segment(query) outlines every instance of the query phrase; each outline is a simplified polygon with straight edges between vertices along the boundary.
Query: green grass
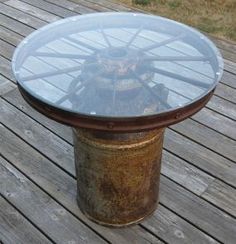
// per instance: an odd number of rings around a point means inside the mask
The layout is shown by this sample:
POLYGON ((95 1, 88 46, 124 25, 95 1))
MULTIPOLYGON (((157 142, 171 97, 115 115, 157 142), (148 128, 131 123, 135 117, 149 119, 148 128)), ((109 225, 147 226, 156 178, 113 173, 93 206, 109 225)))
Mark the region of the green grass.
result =
POLYGON ((236 0, 173 0, 116 0, 116 2, 123 3, 127 4, 127 5, 143 9, 143 10, 181 22, 218 37, 234 41, 236 41, 236 0))

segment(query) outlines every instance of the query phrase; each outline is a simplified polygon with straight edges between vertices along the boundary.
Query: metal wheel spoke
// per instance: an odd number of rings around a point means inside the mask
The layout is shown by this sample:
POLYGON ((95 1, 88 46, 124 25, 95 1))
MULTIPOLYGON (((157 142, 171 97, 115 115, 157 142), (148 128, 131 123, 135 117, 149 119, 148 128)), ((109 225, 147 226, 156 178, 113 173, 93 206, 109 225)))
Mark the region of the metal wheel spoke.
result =
POLYGON ((85 85, 83 84, 81 84, 72 91, 67 94, 61 98, 55 103, 56 105, 60 105, 60 104, 68 99, 72 96, 85 85))
POLYGON ((69 92, 73 90, 81 80, 81 78, 79 74, 78 76, 73 79, 70 84, 67 90, 69 92))
POLYGON ((85 60, 90 58, 90 56, 88 55, 73 54, 57 53, 52 53, 40 52, 36 52, 35 51, 34 56, 39 57, 46 57, 55 58, 53 57, 57 58, 61 58, 76 59, 85 59, 85 60))
POLYGON ((104 31, 103 26, 101 26, 100 29, 102 34, 105 41, 109 47, 113 47, 112 46, 107 36, 104 31))
POLYGON ((66 37, 66 39, 81 46, 91 50, 95 52, 99 51, 100 50, 86 43, 80 41, 72 37, 68 37, 70 36, 66 37))
POLYGON ((144 60, 147 61, 209 61, 210 59, 210 57, 198 56, 152 56, 148 57, 144 57, 144 60))
POLYGON ((143 26, 141 26, 138 30, 132 37, 128 43, 127 42, 126 47, 129 47, 134 41, 139 34, 143 29, 143 26))
POLYGON ((184 34, 180 34, 180 35, 172 37, 173 38, 168 39, 158 43, 153 44, 144 48, 141 48, 140 51, 148 51, 152 49, 153 49, 166 45, 182 38, 186 35, 184 34))
POLYGON ((142 80, 140 78, 133 70, 132 72, 135 77, 140 83, 152 96, 155 100, 157 100, 167 109, 171 108, 171 106, 165 101, 155 93, 151 87, 142 80))
POLYGON ((26 81, 28 81, 38 79, 46 78, 51 76, 60 75, 58 74, 63 74, 75 71, 79 71, 81 68, 81 64, 80 66, 76 66, 72 67, 59 70, 51 71, 39 74, 35 74, 25 77, 21 78, 21 80, 25 82, 26 81))
POLYGON ((183 81, 190 84, 203 88, 208 88, 212 85, 210 85, 201 81, 197 80, 191 78, 191 79, 181 75, 164 70, 158 68, 150 67, 149 70, 156 73, 172 78, 183 81))
POLYGON ((103 74, 104 72, 103 70, 95 74, 87 80, 83 81, 81 81, 81 84, 77 87, 73 88, 75 89, 71 91, 67 94, 61 98, 54 104, 59 105, 61 104, 61 103, 65 101, 73 95, 78 91, 84 86, 85 87, 92 83, 95 79, 98 76, 103 74))

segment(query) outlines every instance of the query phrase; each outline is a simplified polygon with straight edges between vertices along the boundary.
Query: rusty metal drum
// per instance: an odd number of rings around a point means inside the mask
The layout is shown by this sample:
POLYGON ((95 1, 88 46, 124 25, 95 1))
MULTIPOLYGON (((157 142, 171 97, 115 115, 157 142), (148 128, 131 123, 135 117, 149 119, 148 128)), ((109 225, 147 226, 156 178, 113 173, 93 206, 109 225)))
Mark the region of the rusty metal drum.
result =
POLYGON ((162 148, 164 129, 153 130, 146 132, 121 134, 106 132, 91 131, 80 129, 73 129, 74 137, 75 161, 77 177, 78 198, 78 203, 81 210, 87 217, 100 224, 119 227, 136 223, 152 213, 156 209, 158 202, 158 198, 160 175, 162 148))

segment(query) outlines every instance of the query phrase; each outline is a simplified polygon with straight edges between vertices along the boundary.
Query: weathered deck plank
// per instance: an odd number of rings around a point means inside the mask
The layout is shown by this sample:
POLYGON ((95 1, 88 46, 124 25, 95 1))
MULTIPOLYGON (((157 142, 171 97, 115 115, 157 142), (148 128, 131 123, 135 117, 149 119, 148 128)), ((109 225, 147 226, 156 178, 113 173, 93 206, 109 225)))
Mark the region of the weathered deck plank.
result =
POLYGON ((235 75, 236 73, 236 63, 226 59, 224 61, 224 65, 227 71, 228 71, 235 75))
POLYGON ((53 22, 60 19, 59 17, 46 11, 40 9, 28 4, 18 0, 8 0, 10 1, 6 1, 5 4, 28 14, 38 18, 44 21, 51 22, 53 22))
POLYGON ((178 186, 168 179, 164 177, 161 177, 161 191, 160 200, 164 205, 178 213, 181 216, 194 224, 204 231, 206 231, 223 243, 231 243, 233 244, 236 238, 236 220, 230 216, 226 214, 217 208, 214 208, 212 205, 193 194, 188 191, 183 190, 180 186, 178 186))
POLYGON ((202 232, 195 228, 189 223, 163 206, 164 205, 159 205, 158 210, 154 214, 148 221, 144 221, 142 224, 147 228, 158 235, 168 243, 179 244, 207 244, 219 243, 219 242, 202 232), (160 223, 165 223, 161 225, 160 223))
POLYGON ((97 0, 88 0, 88 2, 89 2, 101 5, 101 6, 105 6, 109 8, 114 11, 131 11, 131 8, 127 7, 127 6, 116 3, 111 1, 103 0, 95 1, 97 0))
POLYGON ((191 138, 195 141, 214 151, 227 158, 233 161, 236 159, 236 141, 225 136, 203 125, 198 123, 195 121, 188 119, 183 122, 181 122, 172 126, 171 127, 171 128, 189 138, 191 138))
POLYGON ((46 0, 49 2, 55 5, 57 5, 64 8, 75 12, 79 14, 93 13, 96 12, 95 10, 87 7, 88 6, 79 5, 70 1, 64 0, 46 0))
POLYGON ((15 168, 5 161, 1 160, 0 162, 1 178, 2 187, 0 188, 0 192, 4 197, 21 211, 25 215, 46 234, 55 242, 60 243, 70 242, 79 243, 107 243, 98 236, 87 227, 76 219, 74 216, 57 203, 44 192, 34 184, 15 168))
POLYGON ((234 103, 235 105, 236 101, 236 90, 233 88, 229 86, 223 84, 224 80, 223 79, 222 83, 219 83, 215 91, 215 94, 219 95, 218 96, 227 100, 234 103))
POLYGON ((15 49, 14 46, 0 39, 0 50, 1 56, 5 57, 7 59, 11 60, 14 49, 15 49))
MULTIPOLYGON (((39 132, 36 134, 31 132, 29 129, 27 130, 26 129, 22 130, 15 128, 19 125, 12 123, 14 124, 10 123, 12 124, 8 125, 14 132, 18 134, 18 136, 23 137, 28 143, 32 143, 38 150, 40 148, 39 144, 37 147, 31 136, 33 134, 34 134, 36 138, 39 132), (27 131, 29 132, 25 134, 24 131, 27 131)), ((65 160, 65 166, 68 171, 68 168, 71 172, 71 174, 73 169, 72 163, 73 165, 73 159, 69 160, 68 158, 67 163, 67 165, 65 160)), ((52 150, 54 151, 50 153, 46 152, 47 157, 52 158, 55 160, 55 156, 52 154, 55 153, 57 154, 57 150, 52 150)), ((43 133, 44 128, 41 128, 40 132, 44 134, 44 138, 48 138, 47 141, 50 140, 51 136, 49 138, 48 135, 50 133, 43 133)), ((8 115, 12 113, 13 112, 11 111, 15 109, 10 107, 12 106, 8 106, 8 108, 6 108, 7 104, 4 108, 5 108, 5 110, 9 109, 11 110, 9 114, 8 112, 8 115)), ((28 122, 30 120, 23 116, 24 117, 23 121, 25 121, 25 124, 28 124, 28 122)), ((13 117, 17 116, 17 112, 16 114, 15 112, 13 117)), ((70 156, 72 159, 72 153, 73 155, 72 151, 70 156)), ((60 164, 62 162, 56 162, 60 164)), ((4 105, 5 102, 1 103, 4 105)), ((18 116, 18 121, 20 120, 18 116)), ((60 149, 64 148, 64 146, 60 149)), ((28 127, 31 128, 31 127, 32 126, 28 127)), ((65 150, 64 153, 66 153, 65 150)), ((9 117, 8 120, 10 119, 9 117)), ((68 150, 67 153, 68 155, 68 150)), ((61 166, 63 167, 62 164, 61 166)))
POLYGON ((236 140, 236 129, 235 131, 236 125, 236 121, 235 121, 224 116, 209 109, 205 108, 198 112, 200 113, 195 114, 192 118, 197 121, 225 135, 234 140, 236 140))
POLYGON ((7 93, 16 88, 16 85, 14 84, 10 81, 0 74, 0 96, 1 96, 7 93))
POLYGON ((98 12, 110 12, 111 10, 110 8, 105 5, 101 5, 96 2, 90 2, 86 0, 70 0, 70 2, 72 2, 78 5, 79 4, 78 8, 80 6, 85 6, 98 12))
POLYGON ((18 90, 19 89, 14 89, 14 90, 5 95, 4 97, 7 101, 13 105, 38 122, 49 129, 49 130, 53 131, 62 138, 71 144, 73 143, 72 135, 72 131, 70 127, 61 124, 46 117, 37 111, 32 108, 23 98, 18 90))
POLYGON ((73 155, 73 148, 67 144, 61 139, 51 132, 39 124, 34 122, 34 120, 29 118, 28 116, 20 112, 14 107, 8 103, 1 99, 0 102, 0 123, 7 125, 8 128, 12 130, 21 137, 21 138, 29 143, 44 155, 47 155, 51 160, 71 174, 74 174, 73 155))
POLYGON ((234 104, 226 100, 219 98, 221 97, 213 96, 209 102, 208 101, 207 107, 208 107, 213 110, 231 119, 236 120, 236 104, 234 104))
POLYGON ((11 18, 0 13, 0 24, 5 27, 9 29, 10 30, 14 31, 18 31, 18 33, 22 33, 21 34, 26 36, 30 34, 34 29, 33 28, 26 25, 22 23, 17 21, 17 20, 11 18))
POLYGON ((34 27, 34 28, 38 28, 46 24, 46 22, 41 20, 37 18, 22 12, 18 10, 8 6, 6 4, 0 3, 0 13, 1 13, 21 22, 26 24, 27 25, 34 27))
POLYGON ((225 71, 223 74, 222 81, 225 85, 226 84, 231 87, 235 89, 236 88, 235 75, 235 74, 225 71))
POLYGON ((23 38, 22 36, 10 30, 5 27, 0 25, 0 38, 5 41, 11 44, 16 46, 16 45, 20 44, 19 43, 23 38))
MULTIPOLYGON (((13 118, 17 118, 17 123, 13 122, 9 123, 6 125, 22 138, 38 149, 39 151, 49 157, 61 167, 65 168, 68 172, 73 173, 74 169, 69 162, 73 162, 73 154, 72 147, 58 138, 52 133, 47 130, 40 125, 36 125, 32 119, 27 118, 27 116, 21 113, 15 108, 9 104, 3 101, 1 101, 2 112, 5 111, 5 116, 0 119, 1 122, 5 124, 9 120, 14 121, 13 118), (21 121, 26 121, 24 127, 17 125, 21 121), (68 154, 63 160, 60 160, 62 154, 68 154), (50 141, 50 146, 45 151, 46 144, 50 141), (45 138, 48 137, 46 141, 42 139, 45 138), (62 152, 58 156, 58 151, 62 152), (34 135, 33 137, 30 135, 34 135), (60 147, 57 146, 60 145, 60 147)), ((165 155, 167 163, 167 168, 164 164, 164 170, 171 175, 172 174, 177 174, 182 175, 190 181, 191 173, 196 179, 192 184, 194 191, 198 191, 199 194, 202 191, 204 191, 204 187, 207 187, 207 184, 204 185, 204 178, 209 183, 212 177, 208 177, 203 173, 197 171, 200 171, 191 166, 183 165, 183 171, 176 171, 178 163, 178 159, 174 159, 168 152, 165 155), (172 161, 176 162, 172 165, 172 161), (171 163, 168 164, 169 160, 171 163), (199 184, 196 183, 199 181, 199 184), (198 175, 198 177, 195 176, 198 175)), ((71 136, 71 132, 67 131, 63 131, 65 133, 69 132, 69 135, 64 135, 62 136, 67 138, 71 136)), ((183 178, 183 186, 186 183, 183 178)))
MULTIPOLYGON (((32 243, 43 243, 48 244, 53 243, 48 239, 25 218, 24 216, 11 205, 0 195, 0 220, 1 218, 0 225, 0 243, 15 243, 19 244, 32 243)), ((0 162, 4 161, 0 156, 0 162)))
POLYGON ((80 219, 91 226, 95 230, 113 243, 129 243, 129 241, 133 241, 135 243, 161 243, 158 239, 151 235, 146 231, 138 226, 122 230, 116 229, 107 230, 107 228, 97 225, 89 220, 82 214, 77 205, 76 196, 76 180, 57 167, 50 161, 36 150, 32 148, 11 132, 5 128, 0 126, 0 135, 5 139, 0 149, 1 154, 15 165, 15 167, 20 168, 22 172, 30 177, 30 179, 43 189, 67 209, 80 219))
POLYGON ((53 14, 63 18, 78 14, 72 11, 61 7, 46 1, 40 0, 22 0, 27 3, 28 3, 33 6, 38 7, 38 8, 46 11, 53 14))
POLYGON ((235 217, 236 217, 236 189, 232 187, 231 187, 224 183, 219 181, 220 180, 214 180, 202 194, 201 196, 214 204, 221 207, 223 209, 235 217))
MULTIPOLYGON (((31 144, 35 148, 45 155, 58 165, 64 169, 71 174, 74 175, 73 154, 73 150, 72 146, 64 142, 59 138, 45 128, 38 124, 34 123, 34 121, 18 111, 16 108, 4 101, 0 101, 1 108, 0 112, 4 112, 4 116, 0 116, 0 122, 4 124, 8 121, 13 121, 7 124, 7 126, 10 129, 24 140, 31 144), (12 118, 16 118, 15 120, 12 118), (25 122, 23 125, 23 121, 25 122)), ((188 180, 189 183, 192 181, 191 185, 189 184, 190 190, 193 187, 193 191, 199 194, 205 190, 213 178, 208 176, 204 173, 193 167, 185 163, 166 152, 164 155, 164 171, 168 176, 172 176, 184 185, 185 185, 188 180), (181 164, 182 169, 176 170, 181 164)))
POLYGON ((13 81, 14 81, 14 76, 12 72, 11 66, 11 62, 5 58, 0 55, 0 74, 13 81))
POLYGON ((236 182, 235 178, 236 172, 236 164, 233 162, 214 152, 195 142, 190 140, 182 135, 171 130, 167 129, 165 135, 164 144, 164 148, 181 158, 185 160, 206 172, 210 175, 212 175, 222 180, 235 187, 236 187, 236 182))
MULTIPOLYGON (((1 149, 1 153, 10 161, 19 168, 42 188, 49 192, 51 196, 59 201, 71 211, 85 221, 91 226, 108 238, 113 238, 112 241, 122 240, 124 237, 127 244, 129 239, 134 240, 135 235, 140 238, 140 231, 138 227, 130 229, 136 234, 132 237, 132 234, 128 234, 129 229, 122 231, 117 230, 118 232, 116 235, 120 235, 118 239, 113 239, 115 238, 116 229, 112 234, 110 229, 105 235, 103 228, 87 220, 78 209, 76 202, 76 180, 70 177, 64 172, 56 168, 55 165, 50 162, 46 158, 42 156, 35 150, 31 148, 25 143, 20 141, 18 137, 5 128, 1 128, 1 135, 3 135, 6 140, 1 149), (14 155, 12 152, 14 149, 14 155)), ((165 239, 173 238, 179 230, 185 231, 181 225, 187 225, 190 229, 190 225, 181 220, 173 214, 169 213, 175 221, 175 228, 169 229, 169 235, 162 238, 165 239), (178 223, 178 222, 180 222, 180 227, 178 223)), ((191 231, 194 235, 198 235, 198 240, 208 243, 211 238, 198 230, 196 230, 193 226, 191 231)), ((158 226, 153 226, 152 229, 159 228, 166 229, 166 223, 163 219, 158 217, 159 221, 158 226)), ((157 215, 163 215, 162 211, 157 210, 157 215)), ((193 237, 189 237, 187 238, 181 238, 187 241, 193 237)), ((148 219, 145 225, 151 226, 148 219)), ((169 219, 168 225, 171 221, 169 219)))
POLYGON ((201 195, 208 187, 215 178, 211 176, 194 166, 165 150, 164 149, 162 161, 162 166, 161 173, 174 181, 188 189, 198 195, 201 195))
MULTIPOLYGON (((236 92, 236 44, 213 38, 213 40, 221 50, 225 60, 225 71, 221 82, 218 86, 212 99, 203 110, 187 120, 166 130, 164 147, 160 197, 161 203, 158 209, 151 218, 147 219, 140 225, 125 229, 109 229, 97 225, 90 221, 79 211, 76 201, 76 182, 74 168, 73 143, 71 129, 47 118, 30 107, 22 98, 16 88, 15 81, 11 69, 11 58, 16 45, 26 36, 37 28, 61 18, 79 14, 101 11, 138 11, 107 0, 21 0, 0 0, 0 97, 0 131, 0 155, 4 156, 7 161, 0 157, 0 165, 1 171, 0 184, 6 179, 7 186, 1 187, 0 191, 8 201, 0 197, 0 204, 14 212, 20 218, 12 225, 12 215, 0 211, 0 217, 5 216, 6 221, 0 224, 0 234, 3 229, 7 238, 13 230, 18 234, 12 236, 17 243, 28 238, 44 238, 46 244, 48 239, 43 233, 58 243, 65 241, 85 242, 85 238, 90 238, 89 243, 97 243, 106 240, 112 243, 171 243, 222 243, 233 244, 236 238, 236 224, 235 220, 236 212, 235 198, 236 180, 235 148, 236 102, 235 98, 236 92), (63 225, 70 228, 69 232, 75 238, 71 240, 68 233, 63 237, 60 231, 63 225), (34 236, 25 234, 32 229, 34 236), (30 226, 24 232, 24 226, 30 226), (62 218, 66 212, 66 220, 62 218), (7 230, 9 223, 12 228, 7 230), (39 217, 45 216, 44 221, 39 217), (48 222, 52 224, 46 228, 48 222), (28 205, 33 202, 32 206, 28 205)), ((12 239, 3 239, 7 244, 12 239)))
POLYGON ((212 37, 214 36, 210 36, 210 37, 214 43, 215 43, 217 47, 231 52, 232 53, 236 54, 236 47, 235 43, 231 42, 232 41, 227 41, 223 39, 212 37))

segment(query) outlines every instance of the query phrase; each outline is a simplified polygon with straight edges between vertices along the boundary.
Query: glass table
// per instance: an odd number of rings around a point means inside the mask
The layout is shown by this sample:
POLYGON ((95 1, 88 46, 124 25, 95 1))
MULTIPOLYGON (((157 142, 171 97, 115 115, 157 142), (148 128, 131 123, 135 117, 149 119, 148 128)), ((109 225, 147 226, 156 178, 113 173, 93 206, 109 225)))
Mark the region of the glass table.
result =
POLYGON ((136 13, 98 13, 72 17, 52 23, 34 32, 22 41, 15 51, 12 63, 14 73, 20 92, 29 104, 50 118, 73 127, 76 171, 78 186, 78 204, 81 210, 87 217, 100 224, 111 226, 124 226, 139 222, 155 210, 158 203, 158 197, 163 137, 165 128, 170 125, 179 122, 200 110, 206 104, 213 94, 215 87, 222 77, 223 65, 221 55, 211 41, 201 33, 183 24, 161 17, 136 13))

